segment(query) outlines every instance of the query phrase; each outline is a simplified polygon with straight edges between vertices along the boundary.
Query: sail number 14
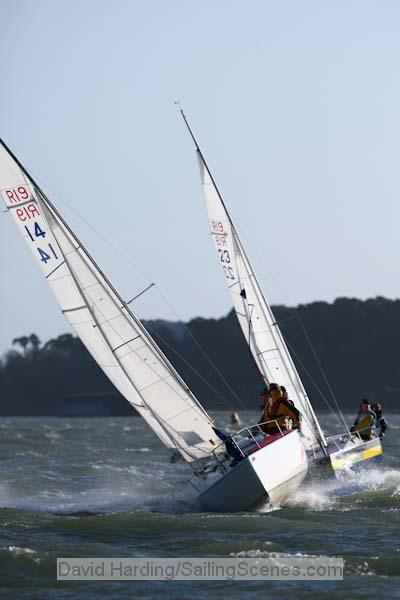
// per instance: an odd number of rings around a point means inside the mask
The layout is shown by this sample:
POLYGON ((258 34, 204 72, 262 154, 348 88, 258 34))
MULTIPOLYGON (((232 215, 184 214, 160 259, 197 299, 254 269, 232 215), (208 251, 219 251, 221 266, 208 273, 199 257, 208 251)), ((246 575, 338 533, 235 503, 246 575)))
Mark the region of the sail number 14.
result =
MULTIPOLYGON (((26 225, 24 227, 28 235, 32 242, 37 241, 37 238, 45 238, 47 233, 43 230, 38 222, 34 222, 32 229, 26 225)), ((48 243, 46 248, 52 254, 50 254, 39 247, 37 247, 40 257, 41 262, 46 263, 53 258, 58 259, 58 256, 53 247, 51 243, 48 243)))

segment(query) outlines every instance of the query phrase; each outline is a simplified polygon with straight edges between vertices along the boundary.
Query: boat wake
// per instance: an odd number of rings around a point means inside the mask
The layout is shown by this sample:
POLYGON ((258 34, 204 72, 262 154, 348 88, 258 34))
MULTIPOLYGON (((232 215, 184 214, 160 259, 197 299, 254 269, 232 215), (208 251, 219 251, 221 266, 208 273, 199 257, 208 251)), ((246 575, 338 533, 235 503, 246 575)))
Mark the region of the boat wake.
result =
POLYGON ((58 489, 52 488, 38 490, 37 488, 29 489, 25 486, 18 486, 16 482, 0 485, 0 508, 68 515, 91 515, 141 511, 171 513, 196 511, 196 504, 193 492, 184 485, 172 484, 164 480, 150 480, 142 473, 136 475, 134 483, 130 477, 122 486, 120 481, 116 481, 110 478, 99 488, 90 488, 74 490, 72 486, 68 488, 64 485, 58 489))
POLYGON ((378 506, 382 508, 393 505, 393 498, 400 497, 400 470, 389 468, 372 468, 357 472, 348 472, 339 479, 331 478, 312 479, 299 488, 288 502, 287 506, 303 508, 307 510, 316 511, 336 510, 345 511, 378 506))

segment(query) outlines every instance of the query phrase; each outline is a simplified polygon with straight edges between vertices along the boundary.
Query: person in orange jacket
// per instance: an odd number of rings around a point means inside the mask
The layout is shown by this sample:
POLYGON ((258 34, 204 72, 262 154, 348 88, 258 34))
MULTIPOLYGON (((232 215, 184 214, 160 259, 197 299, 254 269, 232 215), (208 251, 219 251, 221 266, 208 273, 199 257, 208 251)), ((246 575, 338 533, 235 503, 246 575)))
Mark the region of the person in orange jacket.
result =
POLYGON ((261 393, 260 397, 263 412, 260 422, 260 426, 263 431, 270 434, 278 432, 283 429, 289 429, 294 428, 299 429, 301 424, 301 415, 291 400, 288 399, 286 389, 275 383, 270 383, 269 388, 264 388, 261 393))

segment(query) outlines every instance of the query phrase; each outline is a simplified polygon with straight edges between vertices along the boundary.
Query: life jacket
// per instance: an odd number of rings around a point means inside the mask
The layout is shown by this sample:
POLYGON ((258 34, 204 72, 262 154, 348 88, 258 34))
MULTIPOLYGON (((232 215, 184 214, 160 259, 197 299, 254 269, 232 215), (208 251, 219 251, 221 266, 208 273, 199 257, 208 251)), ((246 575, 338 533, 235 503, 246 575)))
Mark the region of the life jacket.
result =
POLYGON ((269 412, 271 417, 274 419, 278 414, 279 408, 281 404, 284 399, 283 395, 275 401, 272 405, 269 412))
MULTIPOLYGON (((295 427, 299 427, 300 423, 300 416, 295 406, 286 401, 281 391, 279 389, 272 392, 270 401, 266 405, 260 422, 278 421, 279 425, 283 425, 283 421, 287 416, 291 419, 295 427)), ((273 422, 262 426, 263 430, 268 433, 272 433, 279 430, 277 423, 273 422)))
POLYGON ((361 437, 364 439, 368 439, 372 437, 376 423, 374 414, 370 413, 365 413, 360 416, 357 423, 353 429, 354 432, 359 432, 361 437))

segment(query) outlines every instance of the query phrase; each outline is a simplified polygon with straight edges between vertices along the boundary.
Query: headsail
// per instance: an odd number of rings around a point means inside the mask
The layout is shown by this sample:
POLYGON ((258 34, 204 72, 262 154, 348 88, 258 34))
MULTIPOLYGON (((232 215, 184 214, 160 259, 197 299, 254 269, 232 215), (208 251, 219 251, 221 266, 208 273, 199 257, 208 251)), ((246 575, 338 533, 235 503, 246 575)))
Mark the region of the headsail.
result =
POLYGON ((198 158, 202 183, 209 219, 210 232, 214 242, 219 260, 231 295, 235 312, 242 330, 261 375, 268 383, 275 382, 285 386, 291 399, 303 416, 302 429, 306 446, 310 447, 318 442, 326 445, 325 439, 308 397, 271 309, 266 300, 239 236, 194 136, 182 110, 181 112, 195 144, 198 158))
POLYGON ((6 204, 23 236, 38 262, 45 277, 57 299, 65 316, 97 363, 121 393, 148 423, 167 447, 177 449, 188 462, 204 457, 214 448, 216 441, 210 418, 145 329, 138 318, 121 298, 87 251, 40 188, 5 144, 1 140, 0 153, 0 190, 6 204))

